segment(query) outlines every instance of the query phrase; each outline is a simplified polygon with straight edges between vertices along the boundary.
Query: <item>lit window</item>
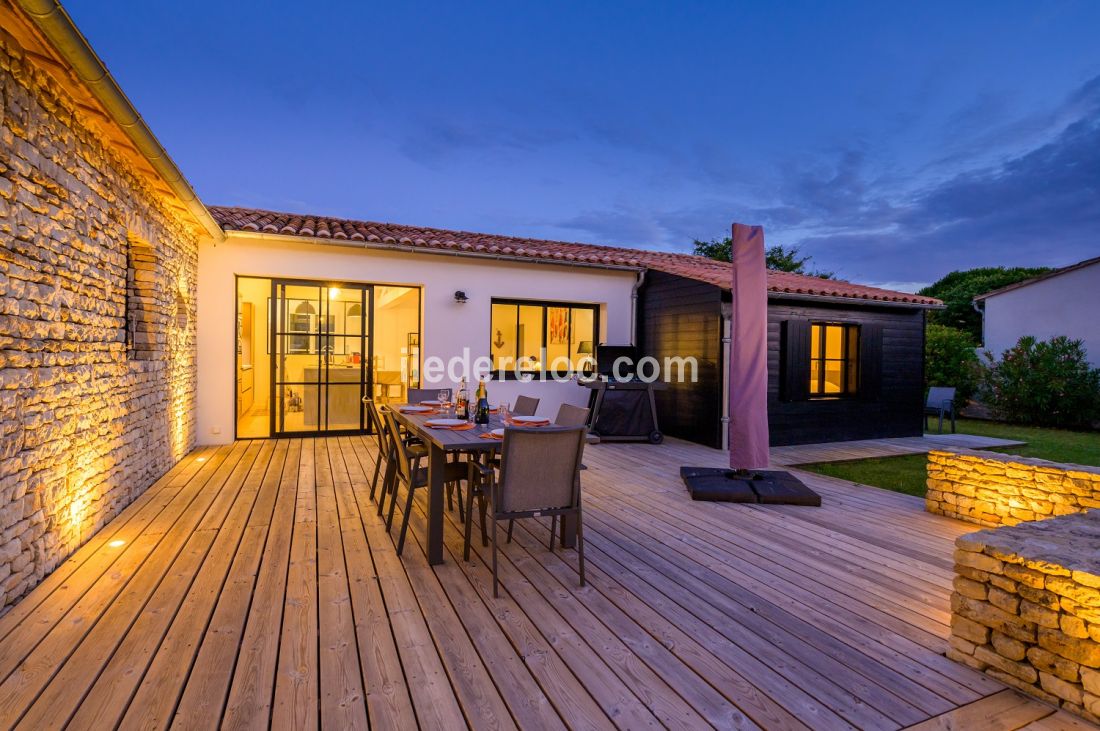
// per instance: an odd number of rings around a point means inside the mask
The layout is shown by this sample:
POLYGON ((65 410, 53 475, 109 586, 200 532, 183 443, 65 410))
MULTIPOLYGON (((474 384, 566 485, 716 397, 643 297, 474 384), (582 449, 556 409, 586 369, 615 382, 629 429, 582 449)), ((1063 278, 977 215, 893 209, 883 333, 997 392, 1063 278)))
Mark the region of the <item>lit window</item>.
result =
POLYGON ((550 372, 565 374, 580 370, 593 354, 593 345, 597 342, 599 322, 597 306, 566 303, 492 299, 491 315, 490 350, 494 369, 509 372, 531 373, 550 372))
POLYGON ((857 393, 859 384, 859 326, 850 324, 812 323, 811 331, 809 394, 813 396, 843 396, 857 393))

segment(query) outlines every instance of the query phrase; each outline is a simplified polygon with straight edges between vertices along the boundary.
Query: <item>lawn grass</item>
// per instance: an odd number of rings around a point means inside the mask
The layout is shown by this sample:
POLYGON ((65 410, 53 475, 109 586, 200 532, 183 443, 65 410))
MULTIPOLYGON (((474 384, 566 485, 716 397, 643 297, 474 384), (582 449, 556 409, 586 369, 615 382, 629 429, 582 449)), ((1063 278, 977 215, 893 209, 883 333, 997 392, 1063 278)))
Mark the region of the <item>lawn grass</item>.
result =
MULTIPOLYGON (((1060 462, 1100 466, 1100 432, 1083 432, 1013 425, 976 420, 958 420, 957 432, 1028 442, 1024 447, 999 448, 997 451, 1060 462)), ((799 469, 921 497, 925 494, 926 467, 927 457, 922 454, 805 465, 800 465, 799 469)))

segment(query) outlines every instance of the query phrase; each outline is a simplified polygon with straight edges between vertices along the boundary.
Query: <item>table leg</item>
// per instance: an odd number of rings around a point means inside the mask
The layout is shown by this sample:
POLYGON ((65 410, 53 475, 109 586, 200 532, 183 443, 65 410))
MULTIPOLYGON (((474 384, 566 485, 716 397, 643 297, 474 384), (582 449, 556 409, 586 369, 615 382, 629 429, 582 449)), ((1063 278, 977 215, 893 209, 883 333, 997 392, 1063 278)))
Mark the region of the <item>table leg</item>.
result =
POLYGON ((444 450, 434 444, 430 444, 428 485, 427 538, 427 555, 429 564, 443 564, 444 493, 444 481, 446 466, 446 455, 444 450))

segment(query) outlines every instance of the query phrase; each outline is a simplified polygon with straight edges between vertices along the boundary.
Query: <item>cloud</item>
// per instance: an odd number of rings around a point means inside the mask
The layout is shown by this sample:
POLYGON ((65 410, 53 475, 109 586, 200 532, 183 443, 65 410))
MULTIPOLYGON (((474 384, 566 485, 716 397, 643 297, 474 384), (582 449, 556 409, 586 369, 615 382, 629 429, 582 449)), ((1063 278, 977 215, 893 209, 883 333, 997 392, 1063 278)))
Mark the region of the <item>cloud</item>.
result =
MULTIPOLYGON (((1055 127, 1044 139, 994 162, 930 182, 927 175, 908 181, 873 171, 866 153, 859 149, 840 150, 828 157, 788 164, 781 172, 773 203, 747 203, 736 195, 716 196, 691 206, 653 210, 620 206, 610 211, 590 211, 557 225, 584 232, 596 240, 684 250, 692 239, 724 235, 732 219, 764 224, 772 242, 797 245, 814 257, 814 266, 837 271, 856 280, 903 283, 907 288, 936 279, 954 269, 994 265, 1062 265, 1100 254, 1100 80, 1099 76, 1078 88, 1057 110, 1032 116, 1032 123, 1007 124, 984 136, 988 144, 995 145, 1037 123, 1055 127)), ((1003 107, 993 95, 963 113, 980 128, 1003 107)))

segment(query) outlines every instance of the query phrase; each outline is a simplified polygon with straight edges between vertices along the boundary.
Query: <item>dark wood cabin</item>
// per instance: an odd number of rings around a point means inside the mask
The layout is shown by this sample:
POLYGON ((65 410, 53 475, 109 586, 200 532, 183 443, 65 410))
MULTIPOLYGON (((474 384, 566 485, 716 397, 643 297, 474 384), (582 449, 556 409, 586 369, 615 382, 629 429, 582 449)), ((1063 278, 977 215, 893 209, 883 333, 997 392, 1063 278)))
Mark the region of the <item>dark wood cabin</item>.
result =
MULTIPOLYGON (((922 435, 925 306, 849 298, 770 293, 768 311, 769 421, 771 444, 783 445, 922 435)), ((686 277, 650 270, 639 292, 638 341, 642 354, 657 358, 694 356, 699 363, 698 382, 671 383, 656 395, 661 430, 668 435, 718 448, 724 446, 727 367, 725 339, 732 305, 729 289, 686 277)))

